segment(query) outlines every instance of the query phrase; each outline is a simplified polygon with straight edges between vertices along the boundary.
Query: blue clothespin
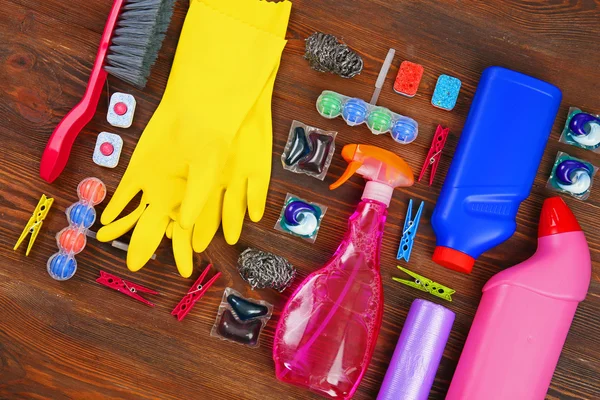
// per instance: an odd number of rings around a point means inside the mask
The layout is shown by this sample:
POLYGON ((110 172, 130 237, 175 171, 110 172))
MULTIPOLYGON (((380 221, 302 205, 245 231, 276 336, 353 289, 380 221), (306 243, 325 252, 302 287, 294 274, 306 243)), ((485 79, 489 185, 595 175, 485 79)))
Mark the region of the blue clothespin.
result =
POLYGON ((407 212, 403 230, 403 234, 400 243, 397 255, 397 260, 403 260, 409 261, 410 256, 416 235, 420 219, 425 202, 422 201, 417 212, 414 220, 411 220, 412 216, 412 211, 413 203, 412 199, 410 199, 407 212))

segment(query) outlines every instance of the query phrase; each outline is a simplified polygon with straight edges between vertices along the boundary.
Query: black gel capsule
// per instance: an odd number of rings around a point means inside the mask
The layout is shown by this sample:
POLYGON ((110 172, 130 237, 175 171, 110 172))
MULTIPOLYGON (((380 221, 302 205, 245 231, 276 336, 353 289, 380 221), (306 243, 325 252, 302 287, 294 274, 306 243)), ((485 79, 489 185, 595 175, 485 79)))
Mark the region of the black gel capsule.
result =
POLYGON ((310 153, 310 149, 305 130, 303 127, 296 127, 294 130, 294 135, 289 152, 284 162, 289 166, 296 164, 300 160, 305 157, 310 153))
POLYGON ((268 308, 263 305, 254 303, 236 295, 232 294, 227 296, 227 301, 230 305, 238 317, 241 321, 245 321, 267 315, 268 313, 268 308))

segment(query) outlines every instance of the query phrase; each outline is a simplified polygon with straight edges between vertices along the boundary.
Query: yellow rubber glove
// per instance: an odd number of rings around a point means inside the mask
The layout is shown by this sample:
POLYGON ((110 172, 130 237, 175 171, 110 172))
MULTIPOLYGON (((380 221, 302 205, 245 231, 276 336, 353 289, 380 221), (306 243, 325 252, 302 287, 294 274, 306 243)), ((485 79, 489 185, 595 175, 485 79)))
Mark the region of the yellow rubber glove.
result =
MULTIPOLYGON (((276 75, 275 70, 260 96, 256 104, 243 123, 233 144, 231 153, 226 166, 216 187, 213 188, 200 216, 196 221, 193 232, 193 249, 197 252, 203 252, 212 240, 223 218, 223 228, 228 244, 235 244, 239 238, 247 207, 252 221, 257 222, 263 217, 271 170, 272 138, 271 98, 276 75)), ((178 265, 192 262, 192 251, 190 242, 191 230, 183 229, 171 220, 165 235, 173 241, 173 251, 178 265)), ((287 2, 287 10, 280 8, 271 10, 280 14, 280 18, 253 18, 254 24, 260 24, 260 28, 267 30, 281 37, 285 37, 291 4, 287 2)), ((245 10, 243 15, 249 16, 249 10, 245 10)), ((263 17, 267 14, 262 12, 263 17)))
MULTIPOLYGON (((271 105, 273 88, 277 72, 277 69, 272 75, 251 112, 243 123, 233 144, 232 151, 216 189, 211 190, 211 194, 195 224, 193 235, 193 249, 197 252, 204 251, 212 239, 222 221, 225 238, 229 244, 235 244, 239 240, 247 208, 251 220, 257 222, 261 220, 264 213, 271 171, 272 141, 272 122, 271 105)), ((260 24, 261 28, 281 37, 285 37, 291 3, 287 3, 289 7, 283 18, 271 18, 253 22, 260 24)), ((178 244, 177 232, 174 238, 174 252, 184 247, 184 243, 178 244)), ((182 238, 188 236, 189 232, 185 234, 180 233, 182 238)))
POLYGON ((247 209, 252 222, 259 222, 263 217, 270 178, 272 161, 272 128, 271 105, 272 90, 275 79, 274 75, 257 102, 255 107, 242 126, 233 144, 233 150, 226 166, 222 173, 218 188, 212 192, 195 224, 193 235, 193 249, 197 252, 203 252, 211 241, 222 222, 226 242, 232 245, 238 242, 247 209))
POLYGON ((274 80, 274 76, 272 82, 266 87, 255 107, 248 116, 234 142, 229 160, 222 174, 219 182, 213 189, 193 229, 183 229, 173 219, 169 224, 165 233, 172 242, 174 256, 177 266, 193 264, 192 245, 195 252, 203 252, 210 243, 223 219, 223 230, 228 244, 236 244, 240 236, 247 207, 252 221, 257 222, 261 219, 264 213, 267 193, 270 179, 272 147, 271 94, 274 80))
MULTIPOLYGON (((231 145, 240 126, 262 91, 277 65, 285 40, 226 14, 223 10, 244 6, 249 0, 222 0, 218 2, 222 7, 216 10, 204 1, 192 0, 180 39, 172 70, 162 101, 139 141, 123 179, 101 217, 101 222, 106 225, 98 233, 98 240, 110 241, 124 233, 135 225, 127 258, 127 266, 134 271, 139 270, 148 260, 160 242, 171 219, 177 217, 182 230, 190 232, 213 186, 228 158, 231 145), (139 191, 143 191, 142 202, 134 212, 119 220, 115 220, 125 207, 139 191)), ((192 271, 191 263, 182 263, 178 268, 182 276, 189 277, 192 271)), ((250 2, 269 5, 265 8, 276 7, 276 3, 250 2)))
MULTIPOLYGON (((271 98, 276 75, 276 70, 269 80, 257 102, 242 125, 233 145, 230 157, 218 183, 211 191, 208 199, 193 229, 193 250, 197 252, 204 251, 216 233, 223 217, 223 225, 226 239, 229 244, 235 244, 240 236, 247 205, 251 220, 257 222, 263 217, 271 171, 272 133, 271 98), (223 199, 226 193, 225 209, 223 210, 223 199)), ((263 29, 284 38, 292 3, 286 2, 287 8, 272 8, 273 16, 269 18, 264 11, 259 15, 252 15, 252 10, 237 9, 240 18, 244 16, 263 29)), ((174 220, 167 227, 166 236, 172 240, 174 256, 177 265, 192 265, 193 259, 191 239, 192 233, 191 229, 182 229, 174 220)))

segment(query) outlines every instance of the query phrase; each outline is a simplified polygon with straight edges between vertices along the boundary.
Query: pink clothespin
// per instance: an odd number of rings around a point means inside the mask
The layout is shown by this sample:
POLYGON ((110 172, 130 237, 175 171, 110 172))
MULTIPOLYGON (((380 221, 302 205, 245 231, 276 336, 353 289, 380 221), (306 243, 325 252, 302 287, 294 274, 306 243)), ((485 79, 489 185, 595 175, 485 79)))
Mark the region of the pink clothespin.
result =
POLYGON ((203 282, 212 264, 209 264, 204 270, 194 284, 187 293, 172 311, 171 314, 177 317, 178 321, 181 321, 189 312, 193 306, 205 293, 210 287, 220 276, 222 272, 217 272, 213 277, 204 284, 203 282))
POLYGON ((444 128, 440 125, 438 125, 430 148, 426 159, 419 176, 418 181, 421 181, 427 169, 431 164, 431 169, 429 182, 429 186, 431 186, 433 182, 438 165, 441 158, 441 154, 445 145, 447 137, 449 133, 449 128, 444 128))
POLYGON ((100 277, 95 281, 112 289, 116 290, 145 304, 154 307, 154 304, 143 298, 137 293, 140 292, 151 294, 160 294, 155 291, 134 283, 124 280, 121 278, 106 272, 100 270, 100 277))

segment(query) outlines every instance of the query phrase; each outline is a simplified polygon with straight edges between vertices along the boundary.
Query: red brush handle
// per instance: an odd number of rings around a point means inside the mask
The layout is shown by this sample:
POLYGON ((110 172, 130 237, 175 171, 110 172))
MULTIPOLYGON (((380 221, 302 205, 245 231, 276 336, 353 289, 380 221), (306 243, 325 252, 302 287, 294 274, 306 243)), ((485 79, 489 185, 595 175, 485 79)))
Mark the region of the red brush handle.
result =
POLYGON ((101 40, 96 58, 85 93, 81 101, 62 119, 53 132, 47 144, 41 159, 40 170, 40 177, 51 183, 61 174, 68 160, 74 141, 81 130, 87 125, 94 115, 108 74, 103 68, 113 33, 115 29, 120 11, 124 0, 114 0, 101 40))

